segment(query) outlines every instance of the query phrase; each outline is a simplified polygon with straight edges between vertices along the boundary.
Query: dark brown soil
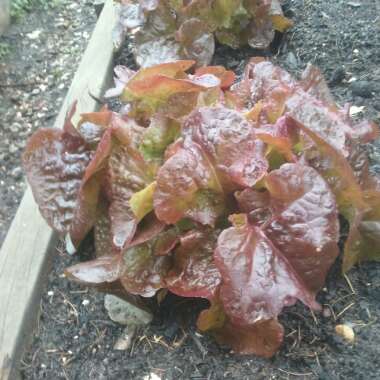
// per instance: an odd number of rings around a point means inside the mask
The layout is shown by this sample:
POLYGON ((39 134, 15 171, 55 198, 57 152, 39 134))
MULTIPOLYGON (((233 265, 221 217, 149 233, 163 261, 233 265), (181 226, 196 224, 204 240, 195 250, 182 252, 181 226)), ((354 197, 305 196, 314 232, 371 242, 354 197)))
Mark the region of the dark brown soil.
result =
MULTIPOLYGON (((286 338, 280 352, 271 360, 238 356, 219 346, 209 337, 195 332, 194 322, 197 312, 207 305, 199 301, 169 296, 156 311, 153 323, 139 333, 131 349, 127 351, 114 351, 113 346, 123 328, 110 321, 104 309, 102 295, 69 282, 61 275, 65 267, 83 258, 92 247, 86 249, 81 258, 67 256, 62 251, 52 252, 54 261, 48 284, 43 296, 39 321, 31 348, 25 355, 22 364, 24 379, 110 380, 115 379, 202 379, 206 380, 233 379, 318 379, 322 380, 345 379, 380 379, 380 325, 378 319, 380 308, 380 263, 369 263, 353 269, 346 278, 341 276, 338 263, 331 272, 326 285, 317 298, 324 306, 324 313, 314 315, 301 304, 287 309, 280 318, 286 329, 286 338), (352 325, 356 335, 355 343, 351 345, 342 340, 333 330, 339 322, 352 325)), ((295 0, 286 2, 285 8, 297 25, 279 44, 279 50, 273 59, 296 75, 302 70, 308 61, 317 64, 325 74, 339 103, 349 102, 366 108, 360 117, 368 117, 379 121, 380 101, 379 81, 380 45, 379 23, 380 5, 377 0, 347 1, 295 0)), ((245 60, 256 52, 246 49, 236 52, 220 47, 214 61, 241 71, 245 60)), ((380 152, 375 144, 370 148, 374 171, 380 167, 380 152)), ((117 61, 125 63, 129 53, 124 51, 117 61)))
POLYGON ((52 126, 57 115, 87 43, 96 20, 93 4, 88 0, 61 0, 54 3, 45 2, 49 7, 37 6, 32 12, 27 13, 11 25, 9 29, 0 39, 0 85, 0 241, 1 245, 26 187, 20 160, 27 138, 38 128, 52 126))

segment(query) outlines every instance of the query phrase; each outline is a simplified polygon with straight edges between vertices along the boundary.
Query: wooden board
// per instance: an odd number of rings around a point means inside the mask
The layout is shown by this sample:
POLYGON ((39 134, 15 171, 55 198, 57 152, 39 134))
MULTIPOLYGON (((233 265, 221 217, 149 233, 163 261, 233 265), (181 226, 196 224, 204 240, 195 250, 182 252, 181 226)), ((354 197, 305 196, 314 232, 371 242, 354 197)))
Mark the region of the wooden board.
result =
MULTIPOLYGON (((18 368, 21 355, 27 338, 32 336, 33 327, 36 322, 42 288, 45 283, 49 255, 58 239, 42 218, 34 201, 29 187, 26 191, 0 251, 0 380, 14 380, 19 378, 18 368)), ((54 126, 59 129, 63 124, 66 112, 74 100, 78 100, 76 118, 80 112, 90 112, 98 109, 98 104, 88 93, 96 97, 101 96, 112 72, 113 59, 112 31, 115 21, 115 14, 112 0, 107 0, 88 45, 54 126)))

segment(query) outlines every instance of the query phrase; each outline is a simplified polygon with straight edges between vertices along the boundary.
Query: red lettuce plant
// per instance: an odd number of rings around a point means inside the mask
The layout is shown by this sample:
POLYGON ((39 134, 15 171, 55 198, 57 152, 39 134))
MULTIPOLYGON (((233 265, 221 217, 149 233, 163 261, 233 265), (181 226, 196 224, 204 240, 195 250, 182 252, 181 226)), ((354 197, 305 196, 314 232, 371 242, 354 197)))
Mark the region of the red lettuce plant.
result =
POLYGON ((300 300, 311 309, 320 310, 315 296, 323 286, 328 271, 338 255, 339 225, 338 214, 343 215, 351 225, 343 254, 343 270, 347 271, 357 262, 379 258, 380 228, 380 183, 369 174, 367 158, 361 145, 379 136, 377 127, 367 121, 355 125, 349 117, 349 107, 342 109, 335 104, 323 78, 316 68, 309 65, 298 82, 280 68, 261 58, 254 58, 249 63, 241 80, 235 84, 235 75, 221 67, 204 67, 187 74, 194 61, 180 61, 158 65, 134 72, 124 67, 116 67, 115 88, 108 91, 108 96, 120 96, 125 105, 119 114, 104 108, 99 112, 84 114, 75 128, 70 121, 73 111, 68 115, 63 130, 40 129, 29 140, 23 158, 28 179, 41 212, 52 228, 67 236, 76 248, 90 230, 94 229, 96 259, 69 267, 66 272, 71 279, 105 289, 120 286, 128 294, 151 297, 161 288, 184 297, 201 297, 210 300, 210 308, 201 313, 198 320, 198 329, 211 332, 218 341, 241 353, 253 353, 267 357, 274 354, 283 340, 283 328, 277 319, 282 310, 300 300))
POLYGON ((165 62, 181 59, 194 59, 199 66, 209 64, 213 56, 216 40, 235 49, 248 44, 253 48, 262 49, 268 48, 275 35, 275 30, 283 32, 291 26, 292 22, 283 16, 279 0, 134 0, 119 0, 118 15, 118 23, 114 31, 114 41, 116 46, 120 46, 126 34, 132 35, 134 40, 134 54, 138 65, 144 67, 165 62))

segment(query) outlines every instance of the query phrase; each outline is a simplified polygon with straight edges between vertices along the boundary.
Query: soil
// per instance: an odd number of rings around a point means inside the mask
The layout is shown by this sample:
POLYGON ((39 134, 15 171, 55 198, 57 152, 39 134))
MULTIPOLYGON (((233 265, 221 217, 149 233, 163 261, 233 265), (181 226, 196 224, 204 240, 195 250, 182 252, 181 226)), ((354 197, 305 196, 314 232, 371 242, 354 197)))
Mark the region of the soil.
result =
POLYGON ((85 48, 96 19, 94 8, 91 0, 62 0, 46 8, 38 7, 13 24, 0 39, 0 43, 4 51, 0 59, 0 221, 0 245, 1 245, 26 187, 20 162, 21 154, 27 139, 37 128, 52 126, 59 110, 85 48))
MULTIPOLYGON (((301 304, 286 309, 280 318, 286 329, 286 337, 279 353, 269 360, 248 356, 238 356, 219 346, 207 335, 202 335, 195 331, 194 321, 199 310, 208 306, 205 302, 168 296, 160 306, 153 307, 155 316, 152 324, 139 331, 131 349, 117 352, 113 347, 124 328, 109 320, 103 305, 103 295, 69 282, 62 274, 64 267, 87 258, 92 245, 88 242, 86 247, 77 257, 68 257, 59 246, 53 253, 53 268, 41 302, 40 315, 32 344, 22 360, 22 372, 24 379, 71 379, 90 380, 134 379, 138 380, 175 379, 217 380, 222 379, 317 379, 324 380, 347 379, 380 379, 380 324, 378 320, 380 309, 380 263, 369 263, 356 267, 343 278, 338 262, 331 271, 325 287, 318 296, 318 300, 324 307, 323 313, 314 315, 301 304), (349 344, 335 333, 335 326, 342 323, 349 324, 355 331, 355 344, 349 344)), ((295 21, 295 27, 283 38, 278 38, 273 49, 264 53, 297 76, 309 61, 319 66, 325 75, 339 104, 349 102, 364 109, 357 117, 380 120, 380 18, 379 0, 348 1, 294 0, 285 2, 286 13, 295 21)), ((219 46, 214 61, 241 72, 247 58, 258 53, 248 48, 237 52, 219 46)), ((376 143, 369 147, 373 171, 380 171, 380 144, 376 143)), ((117 59, 118 63, 130 63, 130 53, 125 49, 117 59)))

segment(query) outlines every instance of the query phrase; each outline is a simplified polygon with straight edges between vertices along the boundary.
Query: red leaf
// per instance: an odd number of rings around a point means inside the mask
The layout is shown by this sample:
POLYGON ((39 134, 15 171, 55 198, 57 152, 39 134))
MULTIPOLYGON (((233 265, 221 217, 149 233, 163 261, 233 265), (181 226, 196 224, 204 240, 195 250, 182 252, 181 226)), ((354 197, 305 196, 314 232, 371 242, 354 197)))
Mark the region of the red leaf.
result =
POLYGON ((66 276, 75 281, 85 284, 100 285, 104 283, 111 283, 117 280, 124 271, 122 256, 118 255, 109 255, 107 256, 103 256, 93 260, 77 264, 66 269, 65 272, 66 276))
POLYGON ((166 279, 167 286, 170 291, 178 295, 186 297, 201 297, 210 299, 214 297, 217 289, 220 283, 220 274, 213 261, 213 253, 216 243, 216 235, 214 231, 208 231, 192 230, 182 237, 180 247, 176 249, 174 257, 174 268, 168 275, 166 279))
POLYGON ((312 308, 319 308, 314 299, 315 294, 323 284, 328 270, 338 254, 337 242, 339 237, 337 213, 334 197, 323 179, 311 168, 294 164, 285 164, 280 169, 272 171, 268 176, 266 181, 271 197, 272 218, 259 228, 247 222, 223 231, 219 237, 217 248, 214 255, 216 264, 222 275, 222 284, 220 295, 225 310, 233 323, 246 325, 269 319, 276 318, 284 306, 292 305, 298 298, 312 308))
POLYGON ((283 340, 284 330, 281 324, 277 320, 273 319, 255 324, 251 326, 240 326, 227 322, 222 329, 213 333, 217 341, 221 344, 225 344, 232 348, 232 350, 240 354, 246 354, 244 355, 255 354, 267 358, 272 357, 278 350, 283 340))
POLYGON ((40 129, 29 139, 23 157, 23 164, 36 201, 39 206, 41 213, 51 227, 60 233, 69 233, 73 244, 77 246, 94 224, 95 220, 99 189, 99 179, 91 172, 83 179, 86 168, 90 161, 92 153, 78 133, 67 119, 65 123, 65 131, 50 129, 40 129))
POLYGON ((240 113, 224 107, 203 107, 193 112, 184 122, 185 147, 189 140, 199 145, 211 160, 218 174, 221 178, 222 183, 228 186, 231 182, 241 186, 253 186, 266 174, 268 167, 268 163, 264 156, 264 145, 256 139, 253 125, 246 120, 240 113))
POLYGON ((283 340, 284 330, 281 324, 275 319, 260 322, 253 325, 243 326, 233 324, 225 315, 223 308, 218 299, 211 301, 211 307, 201 312, 198 318, 197 325, 201 331, 210 331, 219 343, 231 347, 232 350, 240 354, 254 354, 268 358, 273 356, 279 348, 283 340))
POLYGON ((121 282, 127 291, 133 294, 137 294, 145 297, 149 297, 154 295, 158 289, 165 287, 165 277, 171 265, 171 260, 170 256, 159 256, 155 255, 154 244, 159 236, 158 234, 157 237, 147 242, 127 249, 123 254, 125 270, 120 279, 121 282))
POLYGON ((188 217, 203 224, 213 225, 216 219, 223 210, 222 195, 219 182, 210 163, 196 144, 188 144, 187 148, 179 148, 164 164, 159 170, 157 176, 157 184, 154 196, 154 208, 158 219, 172 225, 184 217, 188 217))

